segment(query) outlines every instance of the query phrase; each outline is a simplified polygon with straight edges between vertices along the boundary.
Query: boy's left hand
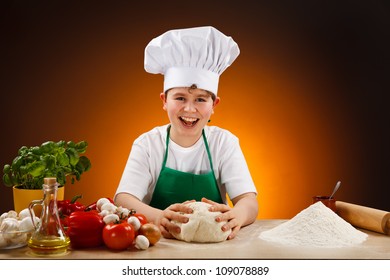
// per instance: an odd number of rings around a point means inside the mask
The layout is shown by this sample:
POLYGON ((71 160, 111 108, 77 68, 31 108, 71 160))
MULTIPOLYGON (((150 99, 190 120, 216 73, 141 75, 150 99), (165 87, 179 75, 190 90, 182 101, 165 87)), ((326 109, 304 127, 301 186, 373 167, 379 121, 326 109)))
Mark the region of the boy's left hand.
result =
POLYGON ((231 233, 228 237, 228 239, 233 239, 237 234, 241 228, 242 225, 238 220, 235 213, 234 208, 232 208, 228 205, 215 202, 206 198, 202 198, 202 200, 200 201, 213 205, 208 210, 214 212, 218 211, 223 213, 215 218, 216 222, 221 222, 226 221, 226 223, 221 227, 222 231, 226 231, 230 229, 232 229, 231 233))

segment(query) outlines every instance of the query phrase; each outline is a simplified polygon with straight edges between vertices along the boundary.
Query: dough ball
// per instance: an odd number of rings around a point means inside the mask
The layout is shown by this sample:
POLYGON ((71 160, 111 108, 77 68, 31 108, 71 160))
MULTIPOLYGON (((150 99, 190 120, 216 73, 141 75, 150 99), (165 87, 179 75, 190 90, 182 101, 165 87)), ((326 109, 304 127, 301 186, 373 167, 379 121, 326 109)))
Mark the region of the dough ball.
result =
POLYGON ((225 241, 231 232, 230 230, 224 232, 221 228, 225 222, 216 222, 214 218, 222 212, 211 212, 207 209, 212 205, 202 202, 192 202, 187 205, 194 210, 192 214, 183 214, 189 218, 188 222, 183 224, 178 222, 174 222, 179 225, 182 231, 179 234, 175 233, 172 234, 176 239, 181 240, 188 242, 193 242, 208 243, 225 241))

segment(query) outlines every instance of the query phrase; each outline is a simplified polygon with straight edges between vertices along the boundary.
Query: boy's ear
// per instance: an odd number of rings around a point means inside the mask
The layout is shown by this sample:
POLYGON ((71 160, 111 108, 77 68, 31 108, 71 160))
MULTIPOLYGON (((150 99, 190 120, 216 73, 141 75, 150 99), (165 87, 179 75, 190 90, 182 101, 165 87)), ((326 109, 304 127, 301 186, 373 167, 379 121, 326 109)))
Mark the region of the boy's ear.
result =
POLYGON ((166 95, 163 91, 161 94, 160 92, 160 99, 162 100, 163 104, 163 109, 166 110, 166 95))
POLYGON ((215 108, 220 102, 220 97, 216 97, 216 98, 213 103, 213 108, 215 108))

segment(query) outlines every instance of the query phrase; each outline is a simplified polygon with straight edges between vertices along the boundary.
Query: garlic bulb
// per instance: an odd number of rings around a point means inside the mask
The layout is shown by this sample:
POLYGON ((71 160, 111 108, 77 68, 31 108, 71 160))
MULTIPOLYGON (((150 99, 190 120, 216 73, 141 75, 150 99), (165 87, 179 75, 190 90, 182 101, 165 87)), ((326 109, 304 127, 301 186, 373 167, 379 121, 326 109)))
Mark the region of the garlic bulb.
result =
MULTIPOLYGON (((23 209, 21 212, 20 210, 19 216, 19 220, 22 220, 26 217, 31 217, 30 212, 28 208, 23 209)), ((33 213, 34 215, 34 212, 33 213)))
POLYGON ((4 239, 8 240, 14 238, 17 234, 18 233, 14 233, 19 230, 19 225, 18 220, 17 220, 14 218, 8 218, 4 219, 0 227, 0 232, 4 233, 3 234, 4 239))
POLYGON ((35 226, 39 223, 40 219, 36 217, 34 217, 34 224, 33 223, 31 217, 26 217, 19 222, 19 227, 20 231, 27 232, 25 231, 30 231, 34 229, 34 225, 35 223, 35 226))

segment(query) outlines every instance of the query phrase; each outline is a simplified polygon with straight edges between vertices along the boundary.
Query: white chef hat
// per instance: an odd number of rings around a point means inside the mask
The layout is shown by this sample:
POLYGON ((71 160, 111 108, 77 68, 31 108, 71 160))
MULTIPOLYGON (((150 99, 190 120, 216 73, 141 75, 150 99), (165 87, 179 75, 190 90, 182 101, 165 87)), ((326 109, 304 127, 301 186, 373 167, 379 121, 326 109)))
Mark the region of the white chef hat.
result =
POLYGON ((235 41, 230 37, 225 35, 212 26, 170 30, 150 41, 145 50, 145 55, 144 66, 146 71, 153 74, 164 74, 164 92, 174 87, 190 87, 194 85, 198 88, 207 90, 217 95, 219 77, 226 68, 230 66, 240 53, 239 48, 235 41))

